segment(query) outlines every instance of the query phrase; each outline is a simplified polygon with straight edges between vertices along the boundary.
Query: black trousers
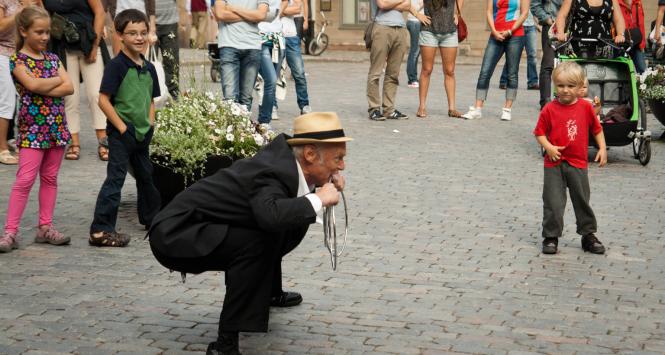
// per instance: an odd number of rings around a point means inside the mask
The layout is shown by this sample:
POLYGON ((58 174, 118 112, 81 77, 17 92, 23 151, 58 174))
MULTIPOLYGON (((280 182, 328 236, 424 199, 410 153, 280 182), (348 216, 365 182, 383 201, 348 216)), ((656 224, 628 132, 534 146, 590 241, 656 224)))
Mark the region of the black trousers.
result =
MULTIPOLYGON (((304 231, 287 232, 278 234, 268 234, 261 230, 230 226, 223 242, 207 256, 196 258, 177 258, 166 256, 152 247, 153 254, 162 265, 173 270, 219 271, 225 271, 226 292, 220 317, 219 332, 241 331, 246 332, 266 332, 268 328, 269 311, 271 297, 282 294, 282 284, 281 263, 282 257, 297 247, 304 236, 304 231)), ((151 234, 151 238, 160 236, 151 234)))
POLYGON ((541 64, 539 76, 540 96, 540 105, 541 109, 546 104, 551 101, 551 77, 553 69, 555 52, 550 46, 548 35, 548 32, 551 26, 547 25, 543 25, 541 34, 542 54, 541 64))
POLYGON ((118 130, 109 123, 107 127, 109 150, 109 160, 107 166, 107 176, 101 188, 97 198, 93 221, 89 232, 94 233, 102 231, 111 232, 115 231, 118 209, 120 203, 121 193, 130 163, 133 169, 136 182, 137 194, 137 202, 139 222, 144 225, 150 225, 152 220, 159 210, 161 204, 159 193, 154 185, 152 178, 152 164, 149 157, 149 146, 153 132, 152 127, 140 143, 135 137, 135 130, 131 124, 127 124, 127 130, 121 135, 118 130))

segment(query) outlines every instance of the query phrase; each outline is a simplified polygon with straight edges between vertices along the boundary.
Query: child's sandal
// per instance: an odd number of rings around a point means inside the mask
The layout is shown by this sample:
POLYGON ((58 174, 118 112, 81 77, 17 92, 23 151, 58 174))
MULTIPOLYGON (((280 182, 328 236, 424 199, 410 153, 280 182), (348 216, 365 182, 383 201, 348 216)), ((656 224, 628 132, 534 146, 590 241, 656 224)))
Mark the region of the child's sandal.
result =
POLYGON ((65 155, 65 159, 68 160, 79 160, 80 156, 80 145, 75 145, 73 144, 68 147, 65 155))

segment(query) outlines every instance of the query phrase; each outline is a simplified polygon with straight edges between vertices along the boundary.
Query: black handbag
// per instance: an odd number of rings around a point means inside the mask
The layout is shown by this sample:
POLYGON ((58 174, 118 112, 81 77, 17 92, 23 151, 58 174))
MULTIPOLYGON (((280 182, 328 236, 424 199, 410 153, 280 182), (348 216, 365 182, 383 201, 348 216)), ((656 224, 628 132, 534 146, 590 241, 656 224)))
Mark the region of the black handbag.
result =
POLYGON ((80 35, 77 26, 67 18, 57 13, 53 12, 51 15, 51 30, 50 35, 54 38, 58 40, 63 40, 71 44, 76 43, 80 41, 80 35))

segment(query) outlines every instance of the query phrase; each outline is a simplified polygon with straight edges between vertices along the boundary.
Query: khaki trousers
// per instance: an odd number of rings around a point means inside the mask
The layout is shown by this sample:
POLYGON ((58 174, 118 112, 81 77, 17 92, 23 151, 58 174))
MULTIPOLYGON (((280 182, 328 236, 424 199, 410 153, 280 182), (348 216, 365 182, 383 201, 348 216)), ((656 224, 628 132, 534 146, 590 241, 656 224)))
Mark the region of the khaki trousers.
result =
POLYGON ((98 48, 96 61, 90 64, 85 61, 85 57, 81 51, 69 50, 66 51, 67 72, 72 82, 74 91, 73 94, 65 97, 65 105, 66 117, 71 134, 75 134, 80 132, 80 83, 79 79, 81 76, 85 85, 87 99, 92 118, 93 128, 96 130, 101 130, 106 128, 106 117, 98 106, 99 92, 104 71, 104 63, 99 49, 98 48))
POLYGON ((201 12, 192 12, 192 26, 190 38, 194 43, 194 48, 205 49, 207 41, 206 39, 208 31, 208 20, 209 14, 206 10, 201 12))
POLYGON ((381 108, 384 116, 390 115, 395 109, 394 105, 397 88, 399 83, 398 79, 403 58, 409 49, 409 35, 408 30, 404 27, 393 27, 375 24, 372 31, 372 44, 370 56, 370 69, 368 74, 367 85, 368 113, 381 108), (384 65, 385 67, 385 72, 382 95, 379 90, 379 84, 384 65))

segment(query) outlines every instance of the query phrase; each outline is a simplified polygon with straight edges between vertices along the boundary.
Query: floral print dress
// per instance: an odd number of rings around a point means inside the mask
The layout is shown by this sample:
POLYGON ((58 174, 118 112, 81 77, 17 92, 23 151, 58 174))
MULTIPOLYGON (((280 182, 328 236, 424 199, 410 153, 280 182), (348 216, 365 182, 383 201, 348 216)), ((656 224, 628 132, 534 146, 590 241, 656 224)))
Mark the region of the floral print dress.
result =
MULTIPOLYGON (((17 91, 20 97, 19 102, 17 145, 22 148, 48 149, 69 144, 71 140, 71 135, 68 128, 65 115, 64 97, 53 97, 42 95, 29 91, 15 79, 17 91)), ((20 52, 15 52, 10 59, 10 69, 13 73, 14 68, 19 65, 24 65, 32 77, 38 78, 50 78, 58 76, 59 60, 58 56, 49 52, 43 52, 43 59, 37 59, 20 52)))

